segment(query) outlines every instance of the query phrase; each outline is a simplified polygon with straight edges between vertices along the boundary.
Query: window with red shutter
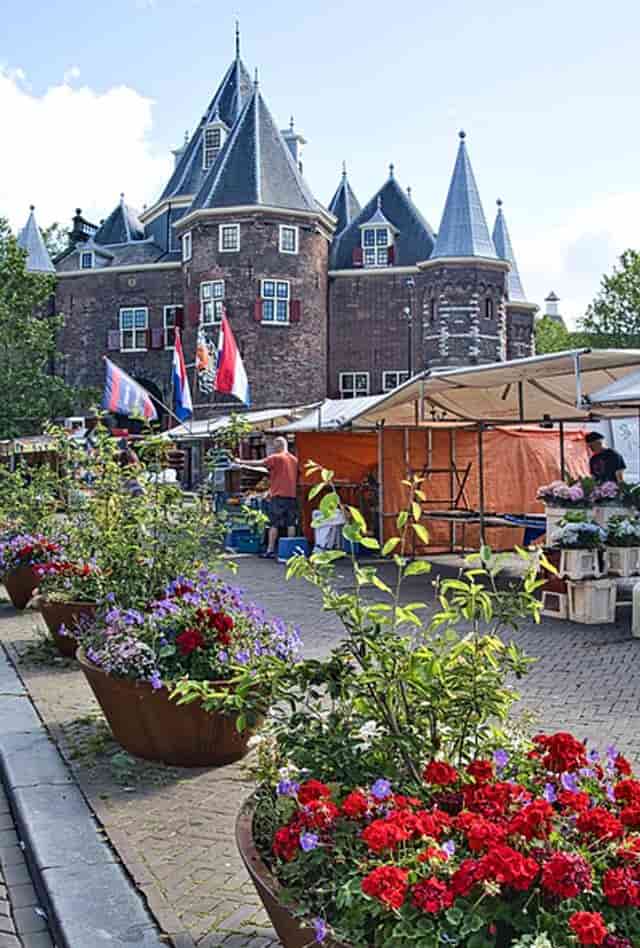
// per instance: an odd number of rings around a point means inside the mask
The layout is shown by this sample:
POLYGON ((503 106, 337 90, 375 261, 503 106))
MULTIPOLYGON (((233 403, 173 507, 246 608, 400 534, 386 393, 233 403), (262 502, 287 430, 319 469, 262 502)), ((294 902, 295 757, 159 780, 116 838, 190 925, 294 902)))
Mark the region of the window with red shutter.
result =
POLYGON ((175 326, 181 329, 184 327, 184 306, 175 306, 175 326))
POLYGON ((147 327, 145 335, 145 348, 148 350, 153 348, 152 341, 152 330, 147 327))
POLYGON ((395 246, 392 245, 387 248, 387 261, 389 265, 393 265, 395 261, 395 246))
POLYGON ((121 347, 121 335, 119 330, 112 330, 107 332, 107 351, 119 351, 121 347))
POLYGON ((258 322, 262 322, 263 310, 263 303, 262 299, 257 299, 254 304, 254 321, 258 322))
POLYGON ((290 323, 299 323, 301 320, 301 300, 292 300, 290 304, 290 323))
POLYGON ((164 349, 164 329, 151 329, 151 349, 164 349))
POLYGON ((192 300, 189 305, 189 315, 190 323, 195 326, 199 325, 200 319, 200 305, 198 300, 192 300))
POLYGON ((353 249, 352 256, 352 262, 354 266, 359 267, 363 266, 363 252, 362 247, 358 246, 353 249))

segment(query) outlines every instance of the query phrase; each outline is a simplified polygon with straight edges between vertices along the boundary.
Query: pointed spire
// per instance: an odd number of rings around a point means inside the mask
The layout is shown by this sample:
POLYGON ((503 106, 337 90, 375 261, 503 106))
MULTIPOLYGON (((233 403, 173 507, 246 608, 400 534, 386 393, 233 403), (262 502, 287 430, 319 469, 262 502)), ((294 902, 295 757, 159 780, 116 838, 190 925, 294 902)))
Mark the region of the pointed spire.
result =
POLYGON ((340 182, 336 191, 328 206, 329 210, 337 219, 335 234, 341 233, 357 217, 361 210, 361 207, 356 196, 351 187, 347 178, 347 170, 346 161, 342 161, 342 174, 340 182))
POLYGON ((96 244, 107 245, 123 244, 145 239, 144 227, 138 218, 137 212, 125 203, 125 195, 121 192, 118 205, 105 220, 101 222, 93 237, 96 244))
POLYGON ((503 201, 499 198, 496 203, 498 208, 492 236, 493 241, 498 257, 509 262, 511 267, 507 280, 509 296, 510 301, 525 301, 526 299, 512 246, 510 237, 502 207, 503 201))
POLYGON ((395 170, 393 162, 389 164, 389 177, 392 178, 394 177, 394 170, 395 170))
POLYGON ((18 236, 17 240, 18 244, 27 254, 26 269, 30 272, 54 273, 55 269, 35 218, 35 206, 30 204, 30 213, 25 226, 18 236))
POLYGON ((432 258, 445 257, 476 257, 496 258, 497 254, 489 233, 477 186, 465 144, 466 133, 461 130, 459 134, 460 142, 453 173, 432 258))
POLYGON ((254 89, 258 90, 259 84, 259 80, 258 67, 255 67, 254 76, 254 89))
POLYGON ((235 28, 235 50, 236 60, 240 60, 240 30, 239 21, 240 20, 236 19, 235 28))
POLYGON ((347 170, 346 161, 343 160, 342 167, 342 174, 345 179, 347 176, 347 170))

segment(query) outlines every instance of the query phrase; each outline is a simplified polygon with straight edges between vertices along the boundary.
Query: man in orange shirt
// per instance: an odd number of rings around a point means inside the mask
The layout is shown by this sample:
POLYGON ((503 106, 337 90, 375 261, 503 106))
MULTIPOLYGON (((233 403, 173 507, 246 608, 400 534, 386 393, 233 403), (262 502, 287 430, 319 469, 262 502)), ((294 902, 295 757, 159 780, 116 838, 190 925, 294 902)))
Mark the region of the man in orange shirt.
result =
POLYGON ((285 437, 277 437, 274 442, 274 453, 261 460, 253 461, 236 458, 236 462, 245 466, 266 467, 269 472, 270 482, 271 508, 267 551, 262 555, 266 558, 274 558, 276 554, 276 546, 280 529, 285 530, 289 536, 295 536, 297 513, 297 494, 298 462, 296 457, 289 452, 285 437))

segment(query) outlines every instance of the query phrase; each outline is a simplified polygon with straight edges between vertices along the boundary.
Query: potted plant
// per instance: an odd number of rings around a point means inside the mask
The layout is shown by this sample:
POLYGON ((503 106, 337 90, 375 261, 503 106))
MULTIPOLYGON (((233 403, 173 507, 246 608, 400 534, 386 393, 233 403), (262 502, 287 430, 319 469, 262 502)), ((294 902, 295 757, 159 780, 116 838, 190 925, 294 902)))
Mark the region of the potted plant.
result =
MULTIPOLYGON (((436 593, 441 608, 426 624, 421 617, 424 604, 403 602, 399 593, 405 577, 429 573, 429 563, 406 558, 414 533, 425 543, 419 481, 406 482, 408 507, 397 518, 398 535, 381 544, 369 535, 359 510, 341 504, 328 471, 320 470, 321 482, 312 492, 329 488, 319 507, 325 517, 332 517, 339 506, 349 524, 344 529, 345 538, 390 559, 387 573, 351 560, 355 589, 348 593, 334 583, 336 564, 344 554, 335 550, 293 559, 287 573, 320 587, 325 607, 334 611, 345 625, 346 636, 325 661, 301 661, 291 671, 286 686, 289 708, 277 704, 271 715, 270 739, 260 742, 259 789, 237 819, 237 840, 243 859, 285 948, 302 948, 315 940, 333 948, 417 945, 434 948, 447 944, 469 947, 516 944, 514 931, 530 932, 536 916, 521 912, 527 900, 508 880, 474 879, 472 866, 500 841, 500 827, 522 810, 535 780, 516 790, 516 781, 532 771, 528 745, 508 729, 507 714, 517 695, 506 679, 525 675, 530 661, 507 637, 522 615, 539 616, 541 604, 534 595, 542 584, 535 576, 541 554, 529 562, 522 586, 499 587, 497 579, 503 560, 485 548, 471 558, 465 576, 441 582, 436 593), (477 818, 488 834, 474 856, 464 830, 477 818), (457 881, 470 872, 454 906, 449 877, 464 865, 457 881), (372 585, 383 594, 381 603, 366 594, 372 585)), ((513 843, 514 870, 535 846, 523 839, 513 843)))
POLYGON ((37 567, 51 563, 60 553, 61 548, 59 544, 39 534, 18 534, 0 542, 0 576, 4 585, 15 608, 24 609, 32 598, 38 584, 38 576, 37 567))
POLYGON ((575 581, 593 577, 599 577, 601 573, 599 558, 599 552, 603 547, 606 534, 602 527, 595 523, 587 520, 581 514, 568 514, 563 521, 563 525, 552 535, 552 543, 561 550, 559 573, 562 576, 575 581))
POLYGON ((607 522, 605 546, 605 572, 623 577, 631 576, 640 572, 640 520, 626 516, 614 516, 607 522))
POLYGON ((38 606, 58 651, 65 657, 74 657, 78 644, 72 633, 81 618, 94 619, 98 608, 98 602, 102 600, 105 594, 105 577, 94 563, 75 563, 64 560, 57 560, 37 567, 39 597, 38 606))
POLYGON ((626 516, 633 494, 629 491, 625 491, 617 482, 609 481, 595 486, 591 494, 591 501, 593 505, 594 518, 604 529, 612 517, 626 516))
POLYGON ((75 632, 81 644, 77 658, 117 741, 133 755, 185 767, 228 763, 246 754, 250 736, 254 733, 278 692, 278 682, 295 658, 299 647, 299 633, 278 620, 270 621, 259 607, 244 602, 238 590, 222 582, 217 576, 202 569, 194 581, 183 577, 170 584, 161 598, 152 603, 145 612, 109 605, 92 624, 80 623, 75 632))
POLYGON ((545 514, 547 522, 546 543, 550 543, 553 534, 568 511, 575 510, 586 510, 589 506, 591 492, 595 482, 590 478, 584 478, 570 483, 558 480, 539 488, 536 495, 537 499, 545 505, 545 514))

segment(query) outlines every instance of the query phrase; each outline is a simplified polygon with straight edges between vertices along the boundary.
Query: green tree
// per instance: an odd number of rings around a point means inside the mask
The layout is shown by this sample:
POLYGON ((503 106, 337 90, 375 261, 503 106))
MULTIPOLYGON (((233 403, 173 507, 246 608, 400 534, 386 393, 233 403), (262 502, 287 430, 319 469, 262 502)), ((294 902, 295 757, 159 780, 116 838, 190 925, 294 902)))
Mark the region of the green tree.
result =
POLYGON ((57 222, 55 222, 44 228, 40 228, 41 233, 46 247, 52 260, 62 254, 69 247, 69 230, 57 222))
POLYGON ((76 393, 59 378, 52 375, 50 370, 56 359, 55 343, 57 331, 63 323, 61 317, 47 315, 55 286, 55 276, 28 272, 26 268, 26 253, 20 249, 5 219, 0 218, 0 405, 0 439, 41 432, 44 422, 52 418, 70 413, 76 393))
POLYGON ((556 352, 572 348, 571 335, 564 325, 548 316, 544 316, 536 322, 535 333, 536 353, 540 354, 556 352))
POLYGON ((620 258, 618 266, 614 267, 612 274, 603 276, 599 292, 580 323, 580 328, 585 335, 586 344, 596 348, 640 348, 640 253, 633 250, 626 250, 620 258))

